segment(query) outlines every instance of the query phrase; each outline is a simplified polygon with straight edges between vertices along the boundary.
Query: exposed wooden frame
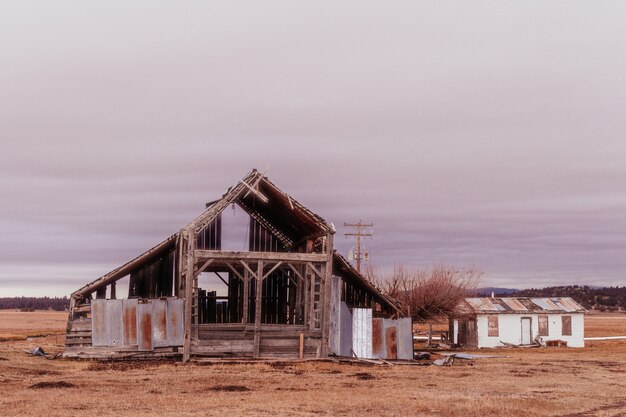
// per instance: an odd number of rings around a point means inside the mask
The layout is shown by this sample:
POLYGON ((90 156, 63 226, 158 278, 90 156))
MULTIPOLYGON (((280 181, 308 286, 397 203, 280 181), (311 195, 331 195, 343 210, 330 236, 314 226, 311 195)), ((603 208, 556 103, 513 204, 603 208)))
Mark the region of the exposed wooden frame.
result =
POLYGON ((326 262, 327 258, 327 254, 313 253, 300 253, 278 252, 245 252, 227 251, 205 250, 194 250, 194 257, 199 261, 210 259, 219 260, 251 260, 255 261, 259 260, 272 261, 282 261, 296 263, 302 263, 313 262, 315 263, 326 262))
POLYGON ((263 276, 263 260, 259 260, 257 264, 256 294, 255 313, 254 341, 253 350, 253 357, 257 359, 260 355, 260 334, 262 306, 262 290, 263 280, 258 278, 263 276))
POLYGON ((101 277, 84 286, 72 294, 72 298, 83 298, 100 288, 118 280, 122 278, 138 267, 146 263, 154 257, 159 256, 167 251, 171 250, 171 246, 175 244, 178 234, 174 234, 162 242, 135 258, 129 261, 123 265, 113 270, 101 277))
MULTIPOLYGON (((248 270, 244 270, 243 283, 244 288, 243 289, 243 304, 242 319, 241 323, 245 325, 248 323, 249 307, 249 286, 250 282, 248 270)), ((239 275, 233 267, 231 267, 236 274, 239 275)))
POLYGON ((193 310, 192 305, 194 301, 193 287, 194 273, 194 266, 195 232, 189 229, 184 232, 187 236, 187 248, 186 261, 187 265, 185 277, 185 325, 184 334, 183 357, 184 362, 188 361, 190 357, 192 323, 193 310))
POLYGON ((231 263, 227 263, 226 265, 241 281, 245 281, 244 276, 243 276, 233 267, 231 263))
POLYGON ((258 278, 257 274, 249 267, 247 263, 242 260, 240 260, 240 262, 244 267, 246 271, 256 279, 257 278, 258 278))
POLYGON ((321 351, 320 353, 321 357, 327 357, 329 353, 329 340, 331 311, 331 302, 333 263, 334 233, 329 233, 326 238, 326 248, 327 258, 325 274, 325 280, 323 280, 322 299, 322 324, 321 328, 322 332, 321 351))
POLYGON ((278 261, 269 271, 262 276, 262 280, 264 280, 266 278, 279 267, 281 266, 283 262, 282 261, 278 261))
MULTIPOLYGON (((314 273, 324 282, 324 273, 321 271, 323 270, 322 268, 319 272, 317 269, 311 262, 307 262, 307 264, 314 273)), ((325 260, 326 262, 326 259, 325 260)))

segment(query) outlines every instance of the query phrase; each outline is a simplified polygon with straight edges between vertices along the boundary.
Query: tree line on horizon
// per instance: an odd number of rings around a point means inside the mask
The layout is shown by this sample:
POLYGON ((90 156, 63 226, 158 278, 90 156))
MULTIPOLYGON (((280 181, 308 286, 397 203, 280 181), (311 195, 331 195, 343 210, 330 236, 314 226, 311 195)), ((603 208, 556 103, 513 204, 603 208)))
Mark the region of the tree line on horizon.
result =
MULTIPOLYGON (((366 275, 386 294, 399 300, 406 310, 405 314, 418 321, 425 321, 437 316, 453 315, 456 307, 463 297, 475 295, 481 275, 480 271, 473 269, 460 270, 447 268, 440 265, 430 270, 413 271, 399 267, 392 276, 381 277, 372 270, 366 271, 366 275)), ((608 311, 626 311, 626 286, 596 288, 584 285, 569 285, 527 289, 503 295, 507 297, 571 297, 587 310, 608 311)), ((24 311, 45 310, 64 311, 69 308, 69 297, 23 297, 0 297, 0 309, 15 309, 24 311)), ((485 297, 489 294, 479 294, 485 297)))
POLYGON ((0 309, 15 309, 24 311, 45 310, 64 311, 69 308, 69 298, 65 296, 63 297, 23 297, 4 297, 0 298, 0 309))
POLYGON ((507 297, 570 297, 588 310, 607 311, 626 311, 626 286, 622 286, 595 288, 585 285, 569 285, 567 286, 555 286, 536 289, 534 288, 523 290, 507 295, 507 297))

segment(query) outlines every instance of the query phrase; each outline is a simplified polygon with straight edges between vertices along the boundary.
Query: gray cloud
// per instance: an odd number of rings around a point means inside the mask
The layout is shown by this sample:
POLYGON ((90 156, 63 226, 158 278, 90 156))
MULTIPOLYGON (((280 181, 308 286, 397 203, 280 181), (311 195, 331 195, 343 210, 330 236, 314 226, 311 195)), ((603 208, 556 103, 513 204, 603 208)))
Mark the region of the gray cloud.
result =
POLYGON ((375 263, 385 271, 397 263, 423 267, 438 261, 460 265, 475 264, 485 270, 488 284, 524 287, 560 283, 624 284, 626 181, 626 118, 626 35, 623 23, 626 6, 617 3, 555 2, 436 2, 357 2, 181 3, 157 2, 71 2, 65 7, 45 2, 7 2, 0 5, 0 203, 0 295, 39 293, 64 294, 134 256, 179 229, 253 167, 270 167, 269 177, 311 209, 338 225, 337 246, 346 253, 352 242, 341 237, 343 221, 374 220, 376 237, 367 243, 375 263))

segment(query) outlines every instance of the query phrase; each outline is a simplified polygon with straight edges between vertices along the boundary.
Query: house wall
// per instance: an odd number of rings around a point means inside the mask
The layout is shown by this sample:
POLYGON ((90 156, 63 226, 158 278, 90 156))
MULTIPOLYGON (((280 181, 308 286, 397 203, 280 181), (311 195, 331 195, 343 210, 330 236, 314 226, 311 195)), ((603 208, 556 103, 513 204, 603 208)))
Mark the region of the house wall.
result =
MULTIPOLYGON (((478 337, 478 347, 503 347, 501 341, 514 344, 521 344, 521 321, 522 317, 531 317, 532 341, 538 334, 538 314, 498 314, 498 320, 499 336, 488 336, 488 315, 480 315, 477 317, 478 337)), ((584 313, 578 313, 560 314, 549 314, 548 317, 549 326, 548 327, 549 335, 541 337, 543 341, 554 340, 560 340, 567 341, 569 347, 584 347, 584 313), (562 321, 561 317, 565 315, 572 316, 572 336, 562 336, 562 321)))

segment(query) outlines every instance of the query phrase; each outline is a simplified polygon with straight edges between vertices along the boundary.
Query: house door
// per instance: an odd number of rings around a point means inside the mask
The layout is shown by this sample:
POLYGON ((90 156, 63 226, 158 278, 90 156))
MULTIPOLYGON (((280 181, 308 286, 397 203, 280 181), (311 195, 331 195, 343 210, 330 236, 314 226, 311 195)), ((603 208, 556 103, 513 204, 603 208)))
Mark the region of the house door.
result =
POLYGON ((467 346, 473 347, 477 347, 478 346, 478 342, 476 320, 472 318, 468 320, 467 329, 468 332, 467 337, 467 341, 466 339, 467 346))
POLYGON ((521 319, 521 344, 526 345, 533 343, 532 342, 532 337, 531 318, 525 317, 521 319))

